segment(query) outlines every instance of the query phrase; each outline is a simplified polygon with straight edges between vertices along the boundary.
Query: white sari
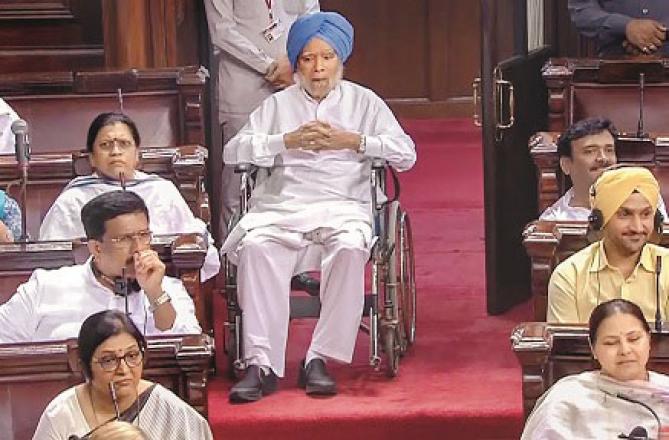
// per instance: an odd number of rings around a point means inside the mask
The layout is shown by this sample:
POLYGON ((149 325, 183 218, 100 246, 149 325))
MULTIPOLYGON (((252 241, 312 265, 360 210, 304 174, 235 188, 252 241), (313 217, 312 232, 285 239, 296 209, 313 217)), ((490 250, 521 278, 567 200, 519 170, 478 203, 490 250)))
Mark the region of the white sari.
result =
POLYGON ((565 439, 616 439, 620 433, 627 435, 636 427, 643 427, 647 432, 650 439, 658 439, 658 422, 650 411, 640 403, 629 402, 625 397, 642 403, 653 409, 660 419, 663 426, 669 426, 669 377, 658 373, 649 372, 649 381, 638 381, 618 382, 596 371, 589 371, 580 374, 568 376, 555 383, 537 402, 525 425, 521 440, 540 439, 552 440, 565 439))
MULTIPOLYGON (((141 394, 138 399, 139 403, 139 412, 134 405, 124 412, 119 419, 137 425, 150 440, 212 440, 213 436, 206 420, 190 406, 170 391, 156 383, 141 394)), ((66 390, 56 397, 47 407, 41 417, 38 426, 32 440, 67 440, 73 435, 86 440, 92 429, 87 422, 78 401, 75 390, 76 386, 66 390)))

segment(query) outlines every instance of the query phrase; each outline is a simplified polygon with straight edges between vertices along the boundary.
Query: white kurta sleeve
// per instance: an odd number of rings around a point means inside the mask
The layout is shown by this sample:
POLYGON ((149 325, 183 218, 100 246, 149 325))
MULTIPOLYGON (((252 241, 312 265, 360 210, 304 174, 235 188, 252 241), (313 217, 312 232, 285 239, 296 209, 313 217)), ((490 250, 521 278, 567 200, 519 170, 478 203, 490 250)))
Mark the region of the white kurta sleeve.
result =
POLYGON ((234 16, 233 0, 206 0, 204 1, 211 39, 213 45, 235 58, 260 74, 264 76, 273 60, 273 59, 256 46, 247 38, 239 32, 234 16))
POLYGON ((255 110, 250 114, 248 122, 237 135, 224 146, 224 163, 229 164, 250 163, 262 167, 273 167, 275 156, 286 150, 282 132, 278 134, 271 133, 271 127, 278 114, 277 102, 274 96, 270 96, 255 110))
POLYGON ((384 159, 392 166, 399 171, 405 171, 411 168, 414 164, 416 160, 416 154, 414 142, 404 131, 388 106, 380 97, 374 95, 374 102, 372 106, 372 114, 375 115, 371 134, 366 134, 366 148, 365 155, 371 157, 384 159))
MULTIPOLYGON (((173 334, 198 334, 202 332, 201 328, 197 320, 195 313, 195 309, 193 301, 180 280, 173 278, 165 277, 163 281, 163 288, 169 295, 171 299, 171 303, 174 308, 176 313, 176 317, 171 329, 166 332, 173 334)), ((151 315, 151 324, 155 327, 155 323, 151 315)))
POLYGON ((65 200, 62 193, 56 200, 47 213, 41 223, 39 237, 40 241, 57 240, 68 240, 85 237, 81 220, 81 213, 78 205, 71 201, 65 200))
POLYGON ((19 286, 17 290, 11 298, 5 303, 0 306, 0 343, 6 343, 31 342, 38 324, 37 309, 38 282, 34 272, 29 281, 19 286))

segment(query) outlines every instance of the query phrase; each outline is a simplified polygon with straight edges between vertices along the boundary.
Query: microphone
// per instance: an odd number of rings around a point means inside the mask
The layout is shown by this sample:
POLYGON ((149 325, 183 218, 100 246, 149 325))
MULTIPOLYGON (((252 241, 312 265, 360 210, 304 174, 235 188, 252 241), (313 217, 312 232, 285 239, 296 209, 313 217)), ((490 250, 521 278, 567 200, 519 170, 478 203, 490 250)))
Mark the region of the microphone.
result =
MULTIPOLYGON (((615 397, 628 402, 640 405, 653 415, 657 423, 658 439, 660 438, 661 434, 661 423, 660 419, 658 415, 650 406, 643 402, 633 398, 621 393, 616 393, 615 397)), ((645 429, 641 427, 635 427, 630 434, 629 438, 633 438, 648 439, 647 433, 645 429), (640 429, 644 431, 642 432, 645 436, 641 437, 631 437, 636 430, 640 430, 636 432, 641 433, 640 429)))
POLYGON ((655 325, 655 329, 657 332, 661 332, 663 327, 662 316, 660 306, 660 277, 662 262, 662 258, 658 255, 656 258, 656 266, 655 270, 656 276, 656 302, 655 325))
POLYGON ((640 440, 648 440, 648 435, 647 431, 644 427, 638 426, 633 428, 629 435, 621 434, 617 437, 621 439, 640 440))
POLYGON ((19 119, 12 123, 11 130, 15 137, 15 155, 18 167, 20 169, 21 181, 21 212, 22 216, 21 229, 22 227, 21 235, 17 241, 26 243, 30 240, 27 231, 27 194, 28 172, 30 153, 30 145, 28 133, 28 125, 25 120, 19 119))
POLYGON ((15 137, 15 155, 17 163, 22 167, 27 165, 30 158, 30 147, 28 125, 26 121, 22 119, 18 119, 12 123, 11 130, 15 137))

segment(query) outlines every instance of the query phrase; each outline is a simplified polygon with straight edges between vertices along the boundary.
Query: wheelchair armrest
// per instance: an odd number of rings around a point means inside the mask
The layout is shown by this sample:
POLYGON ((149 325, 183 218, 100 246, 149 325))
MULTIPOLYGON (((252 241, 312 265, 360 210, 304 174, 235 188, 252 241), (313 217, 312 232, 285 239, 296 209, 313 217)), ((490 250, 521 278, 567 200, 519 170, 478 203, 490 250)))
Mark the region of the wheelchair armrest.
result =
POLYGON ((383 169, 386 167, 387 163, 387 161, 383 159, 379 158, 374 158, 372 162, 372 169, 376 170, 383 169))

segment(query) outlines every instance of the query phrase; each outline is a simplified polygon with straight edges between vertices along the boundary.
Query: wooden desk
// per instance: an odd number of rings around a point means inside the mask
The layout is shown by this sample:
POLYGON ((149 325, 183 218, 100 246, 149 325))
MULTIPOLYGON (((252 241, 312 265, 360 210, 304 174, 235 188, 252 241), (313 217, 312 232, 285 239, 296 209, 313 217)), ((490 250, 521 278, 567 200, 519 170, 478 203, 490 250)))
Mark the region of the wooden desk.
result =
POLYGON ((206 74, 199 67, 190 67, 117 71, 59 72, 8 74, 0 75, 0 94, 30 126, 32 152, 41 153, 65 151, 74 146, 79 150, 85 150, 86 137, 89 125, 98 113, 122 110, 134 120, 138 127, 143 147, 162 147, 172 145, 205 144, 203 99, 206 74))
MULTIPOLYGON (((55 242, 17 243, 0 243, 0 297, 0 303, 6 302, 15 292, 17 287, 28 279, 36 267, 44 269, 56 269, 63 266, 83 263, 89 256, 86 244, 79 242, 55 242)), ((205 296, 212 293, 201 287, 199 273, 204 261, 207 250, 207 244, 202 236, 195 234, 185 234, 183 235, 158 235, 153 238, 152 248, 157 251, 161 259, 167 265, 167 274, 181 279, 194 302, 198 321, 205 332, 211 331, 213 325, 208 308, 211 300, 205 296)))
MULTIPOLYGON (((154 173, 172 181, 177 187, 196 217, 209 221, 209 202, 205 188, 207 151, 203 147, 195 145, 185 145, 179 147, 149 148, 140 150, 140 170, 150 173, 154 173)), ((65 186, 75 177, 89 175, 91 170, 87 153, 74 151, 60 153, 32 154, 29 175, 27 211, 28 215, 28 231, 33 240, 39 236, 39 228, 46 213, 65 186)), ((14 156, 0 155, 0 188, 7 188, 10 195, 20 202, 20 176, 14 156)))
MULTIPOLYGON (((4 440, 22 440, 32 438, 40 416, 46 406, 59 392, 84 381, 82 371, 79 363, 76 340, 25 344, 0 344, 0 431, 4 440)), ((208 409, 207 404, 207 387, 208 375, 214 360, 214 349, 213 340, 205 335, 192 335, 188 336, 149 337, 144 372, 144 378, 157 382, 170 389, 206 417, 208 409)))
MULTIPOLYGON (((529 415, 539 397, 555 382, 566 375, 578 373, 596 368, 591 353, 588 340, 588 328, 581 326, 555 325, 538 322, 530 322, 518 325, 513 331, 511 337, 512 348, 522 368, 522 392, 525 417, 529 415)), ((669 373, 669 333, 653 334, 652 341, 651 355, 648 366, 651 370, 667 374, 669 373)))
MULTIPOLYGON (((588 226, 586 222, 550 222, 538 220, 529 224, 523 233, 523 242, 531 262, 531 276, 534 317, 535 321, 545 321, 548 301, 548 287, 550 276, 557 265, 571 255, 589 245, 592 241, 597 240, 598 236, 588 236, 588 226)), ((669 224, 665 223, 659 245, 669 247, 669 224)))

